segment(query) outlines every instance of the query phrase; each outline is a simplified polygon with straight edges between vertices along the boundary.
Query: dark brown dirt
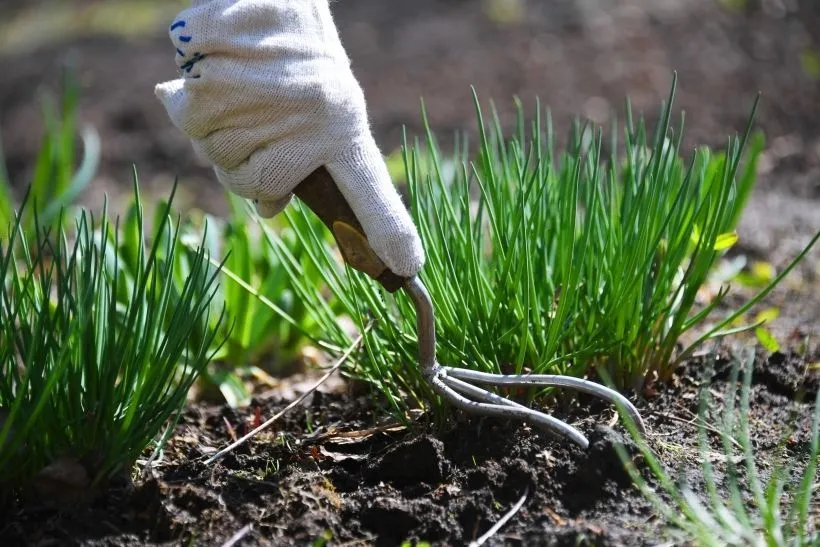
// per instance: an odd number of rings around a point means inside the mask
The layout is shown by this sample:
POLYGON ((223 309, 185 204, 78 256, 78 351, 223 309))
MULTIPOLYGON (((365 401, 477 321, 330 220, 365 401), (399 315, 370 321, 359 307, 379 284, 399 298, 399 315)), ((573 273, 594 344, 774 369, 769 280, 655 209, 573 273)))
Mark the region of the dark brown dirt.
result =
MULTIPOLYGON (((131 488, 115 488, 89 508, 64 513, 28 508, 0 524, 3 545, 151 545, 172 542, 176 544, 220 545, 248 525, 253 526, 241 545, 309 544, 327 535, 330 545, 397 545, 406 540, 424 540, 436 545, 464 545, 484 533, 527 491, 525 506, 494 539, 496 545, 651 545, 664 532, 648 504, 633 487, 613 446, 620 442, 635 456, 638 451, 613 419, 613 410, 587 399, 558 414, 586 431, 591 443, 586 451, 517 424, 494 420, 465 420, 462 415, 440 430, 419 421, 408 429, 379 422, 383 413, 369 397, 354 397, 347 393, 320 393, 310 402, 286 416, 277 430, 248 444, 209 468, 202 461, 230 441, 229 426, 238 433, 256 414, 255 410, 238 411, 223 407, 194 407, 188 410, 152 479, 140 480, 131 488)), ((756 361, 749 418, 754 446, 764 475, 780 452, 785 434, 787 457, 799 459, 809 444, 812 406, 820 374, 807 371, 808 361, 795 355, 778 354, 756 361)), ((674 476, 684 476, 695 489, 703 489, 697 443, 698 392, 707 363, 697 360, 680 369, 674 383, 638 404, 647 421, 650 444, 674 476)), ((717 360, 711 390, 716 410, 722 408, 731 370, 727 359, 717 360)), ((263 418, 280 410, 286 401, 255 401, 263 418)), ((712 436, 713 451, 720 453, 718 437, 712 436)), ((641 467, 641 457, 632 459, 641 467)))

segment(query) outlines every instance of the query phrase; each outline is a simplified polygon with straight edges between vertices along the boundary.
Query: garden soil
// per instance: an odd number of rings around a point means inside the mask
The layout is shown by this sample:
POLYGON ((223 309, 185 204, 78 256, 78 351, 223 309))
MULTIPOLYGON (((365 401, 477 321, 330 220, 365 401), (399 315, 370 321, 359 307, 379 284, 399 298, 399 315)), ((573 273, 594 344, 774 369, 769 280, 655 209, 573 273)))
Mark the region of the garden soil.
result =
MULTIPOLYGON (((196 406, 188 409, 162 459, 133 484, 114 485, 92 505, 61 512, 32 505, 6 517, 0 528, 5 545, 222 545, 239 536, 238 545, 396 545, 423 540, 434 545, 465 545, 486 533, 522 496, 525 504, 488 545, 653 545, 662 537, 663 525, 634 486, 615 448, 622 445, 637 468, 655 485, 638 450, 616 419, 615 411, 596 401, 581 399, 552 409, 588 434, 590 446, 585 450, 522 425, 493 419, 470 419, 456 413, 447 425, 436 427, 421 420, 407 426, 388 420, 374 399, 344 390, 317 393, 268 431, 209 466, 203 461, 249 427, 281 410, 287 401, 261 398, 241 412, 227 407, 196 406)), ((748 419, 762 477, 768 476, 772 463, 784 458, 802 468, 810 441, 812 407, 820 380, 820 372, 807 372, 807 360, 793 355, 778 354, 755 361, 748 419)), ((650 445, 675 476, 681 476, 694 491, 704 496, 697 426, 700 387, 708 377, 716 420, 724 407, 732 366, 722 357, 715 362, 696 360, 679 369, 672 383, 640 398, 638 406, 647 421, 650 445)), ((720 478, 726 463, 718 436, 710 431, 707 457, 720 478)))
MULTIPOLYGON (((552 111, 557 137, 568 134, 571 120, 577 116, 605 125, 624 118, 625 99, 652 122, 669 92, 673 70, 680 79, 676 105, 686 113, 686 150, 698 145, 722 147, 728 136, 743 131, 757 92, 763 94, 756 125, 768 136, 759 184, 740 227, 740 252, 752 260, 766 260, 781 269, 820 228, 820 4, 814 0, 603 0, 336 0, 332 6, 354 70, 364 88, 375 133, 385 153, 401 146, 403 127, 411 139, 423 135, 419 101, 423 97, 432 127, 446 148, 457 131, 476 136, 471 86, 475 88, 486 110, 494 100, 503 127, 513 127, 516 95, 532 117, 537 96, 552 111)), ((227 210, 224 193, 207 167, 199 163, 188 141, 171 125, 153 92, 154 84, 177 76, 164 18, 138 32, 128 22, 116 21, 91 35, 54 43, 60 27, 41 30, 30 19, 43 18, 66 1, 30 0, 25 11, 3 3, 0 33, 25 32, 27 49, 0 46, 0 128, 11 178, 21 188, 31 174, 42 131, 41 92, 57 90, 63 65, 75 66, 81 87, 81 122, 93 125, 103 137, 101 173, 84 196, 84 203, 99 207, 107 195, 112 210, 121 211, 131 192, 132 168, 138 168, 143 193, 166 198, 176 176, 181 181, 176 203, 223 215, 227 210)), ((813 330, 820 321, 820 248, 815 250, 771 302, 785 310, 774 328, 780 336, 813 330)), ((96 4, 140 4, 132 0, 74 0, 77 14, 68 29, 111 14, 92 11, 96 4)), ((132 25, 148 20, 135 14, 132 25)))
MULTIPOLYGON (((480 536, 525 494, 524 506, 489 544, 632 545, 656 541, 660 525, 630 482, 612 446, 621 441, 634 453, 611 409, 583 399, 553 409, 589 434, 592 446, 586 452, 518 424, 453 416, 446 426, 435 428, 421 415, 409 427, 392 425, 378 402, 348 386, 320 394, 279 423, 276 430, 209 468, 202 460, 258 418, 265 419, 287 404, 280 398, 264 398, 242 411, 197 404, 190 407, 153 475, 113 485, 102 498, 72 511, 30 508, 0 515, 0 544, 67 545, 223 544, 240 531, 246 533, 236 545, 324 544, 333 545, 396 545, 415 538, 443 545, 460 545, 480 536)), ((651 120, 669 89, 673 69, 679 75, 678 107, 686 111, 687 149, 699 144, 721 147, 728 135, 742 131, 757 91, 763 93, 757 124, 768 136, 759 182, 739 230, 741 240, 733 255, 768 262, 780 270, 820 228, 820 4, 812 0, 751 0, 744 2, 629 0, 486 0, 339 0, 332 5, 355 71, 365 89, 375 132, 385 152, 399 147, 403 126, 411 136, 421 135, 419 99, 424 96, 430 122, 444 144, 456 130, 476 135, 470 84, 487 106, 494 99, 502 126, 512 127, 515 94, 532 115, 536 95, 551 109, 559 136, 576 114, 604 125, 622 118, 625 97, 651 120)), ((0 128, 10 176, 21 189, 32 170, 42 131, 39 91, 56 88, 62 65, 74 62, 81 86, 81 120, 94 126, 104 139, 100 174, 82 200, 97 207, 106 193, 117 210, 129 193, 132 164, 137 164, 144 193, 165 197, 175 176, 181 179, 180 203, 220 214, 227 212, 222 191, 169 121, 153 94, 154 83, 174 77, 173 51, 159 21, 155 31, 137 36, 113 25, 105 33, 55 41, 46 36, 26 49, 0 49, 0 128)), ((798 357, 788 353, 757 361, 750 420, 764 472, 779 453, 784 427, 797 421, 784 449, 793 456, 806 447, 811 406, 819 379, 805 372, 818 356, 798 357)), ((679 370, 674 383, 637 398, 648 422, 651 445, 670 469, 679 470, 699 490, 695 416, 703 361, 694 361, 679 370)), ((781 315, 771 326, 786 350, 797 349, 820 330, 820 252, 817 248, 763 305, 779 307, 781 315)), ((0 23, 22 24, 37 2, 4 2, 0 23)), ((713 392, 719 405, 726 386, 726 363, 719 364, 713 392)), ((77 8, 96 4, 85 0, 77 8)))

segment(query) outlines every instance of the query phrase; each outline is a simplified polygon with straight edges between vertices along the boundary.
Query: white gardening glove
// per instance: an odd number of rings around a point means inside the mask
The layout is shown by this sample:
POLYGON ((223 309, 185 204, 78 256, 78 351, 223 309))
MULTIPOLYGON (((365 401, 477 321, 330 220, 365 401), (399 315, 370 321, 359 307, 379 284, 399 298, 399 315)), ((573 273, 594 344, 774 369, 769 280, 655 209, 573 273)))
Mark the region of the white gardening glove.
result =
POLYGON ((212 164, 219 180, 237 195, 256 201, 260 216, 273 217, 287 205, 296 186, 318 167, 325 165, 361 223, 371 245, 389 269, 400 276, 411 277, 423 266, 424 254, 416 228, 391 181, 383 158, 370 131, 363 92, 352 72, 329 9, 328 0, 193 0, 192 7, 180 13, 170 30, 182 78, 157 85, 156 92, 174 124, 192 139, 197 154, 212 164))

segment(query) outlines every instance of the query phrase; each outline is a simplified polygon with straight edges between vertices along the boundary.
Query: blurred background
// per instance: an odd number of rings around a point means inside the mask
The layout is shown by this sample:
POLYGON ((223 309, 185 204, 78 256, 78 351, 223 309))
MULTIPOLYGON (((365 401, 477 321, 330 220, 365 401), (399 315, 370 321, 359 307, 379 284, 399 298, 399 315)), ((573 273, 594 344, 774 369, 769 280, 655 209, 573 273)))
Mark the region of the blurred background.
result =
MULTIPOLYGON (((767 148, 759 185, 741 229, 742 252, 781 266, 820 228, 820 1, 811 0, 334 0, 331 5, 355 72, 364 87, 375 132, 385 154, 401 144, 402 126, 412 135, 420 135, 420 97, 425 99, 432 127, 444 143, 457 131, 475 132, 470 85, 474 85, 485 104, 493 98, 505 125, 511 125, 514 96, 519 96, 532 115, 536 95, 552 110, 558 135, 566 134, 575 115, 606 125, 613 111, 622 113, 626 97, 651 119, 668 93, 673 70, 679 74, 678 108, 687 111, 687 147, 699 144, 721 146, 728 135, 743 130, 757 91, 763 94, 757 125, 767 133, 767 148)), ((166 33, 168 24, 187 2, 143 0, 1 0, 0 5, 0 126, 11 180, 21 189, 30 175, 42 130, 40 91, 57 90, 62 66, 73 63, 81 84, 80 120, 95 127, 103 139, 101 172, 82 199, 90 205, 99 205, 105 192, 113 199, 129 194, 132 164, 138 167, 142 187, 155 195, 166 195, 175 176, 181 178, 181 202, 219 214, 225 212, 224 194, 207 168, 198 163, 188 142, 174 129, 152 91, 155 83, 175 77, 174 52, 166 33)), ((814 251, 783 296, 799 328, 817 331, 820 253, 814 251)))

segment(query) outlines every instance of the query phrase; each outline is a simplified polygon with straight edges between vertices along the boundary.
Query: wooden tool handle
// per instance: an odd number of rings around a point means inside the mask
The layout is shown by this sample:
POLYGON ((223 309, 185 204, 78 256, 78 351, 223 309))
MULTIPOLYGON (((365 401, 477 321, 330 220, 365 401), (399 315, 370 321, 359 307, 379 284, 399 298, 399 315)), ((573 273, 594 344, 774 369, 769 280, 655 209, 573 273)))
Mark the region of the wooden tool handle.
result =
POLYGON ((366 274, 376 280, 390 292, 395 292, 405 285, 407 279, 397 275, 388 269, 371 247, 360 223, 330 174, 324 167, 320 167, 299 184, 294 191, 295 195, 311 209, 323 222, 331 230, 345 260, 351 267, 366 274))

